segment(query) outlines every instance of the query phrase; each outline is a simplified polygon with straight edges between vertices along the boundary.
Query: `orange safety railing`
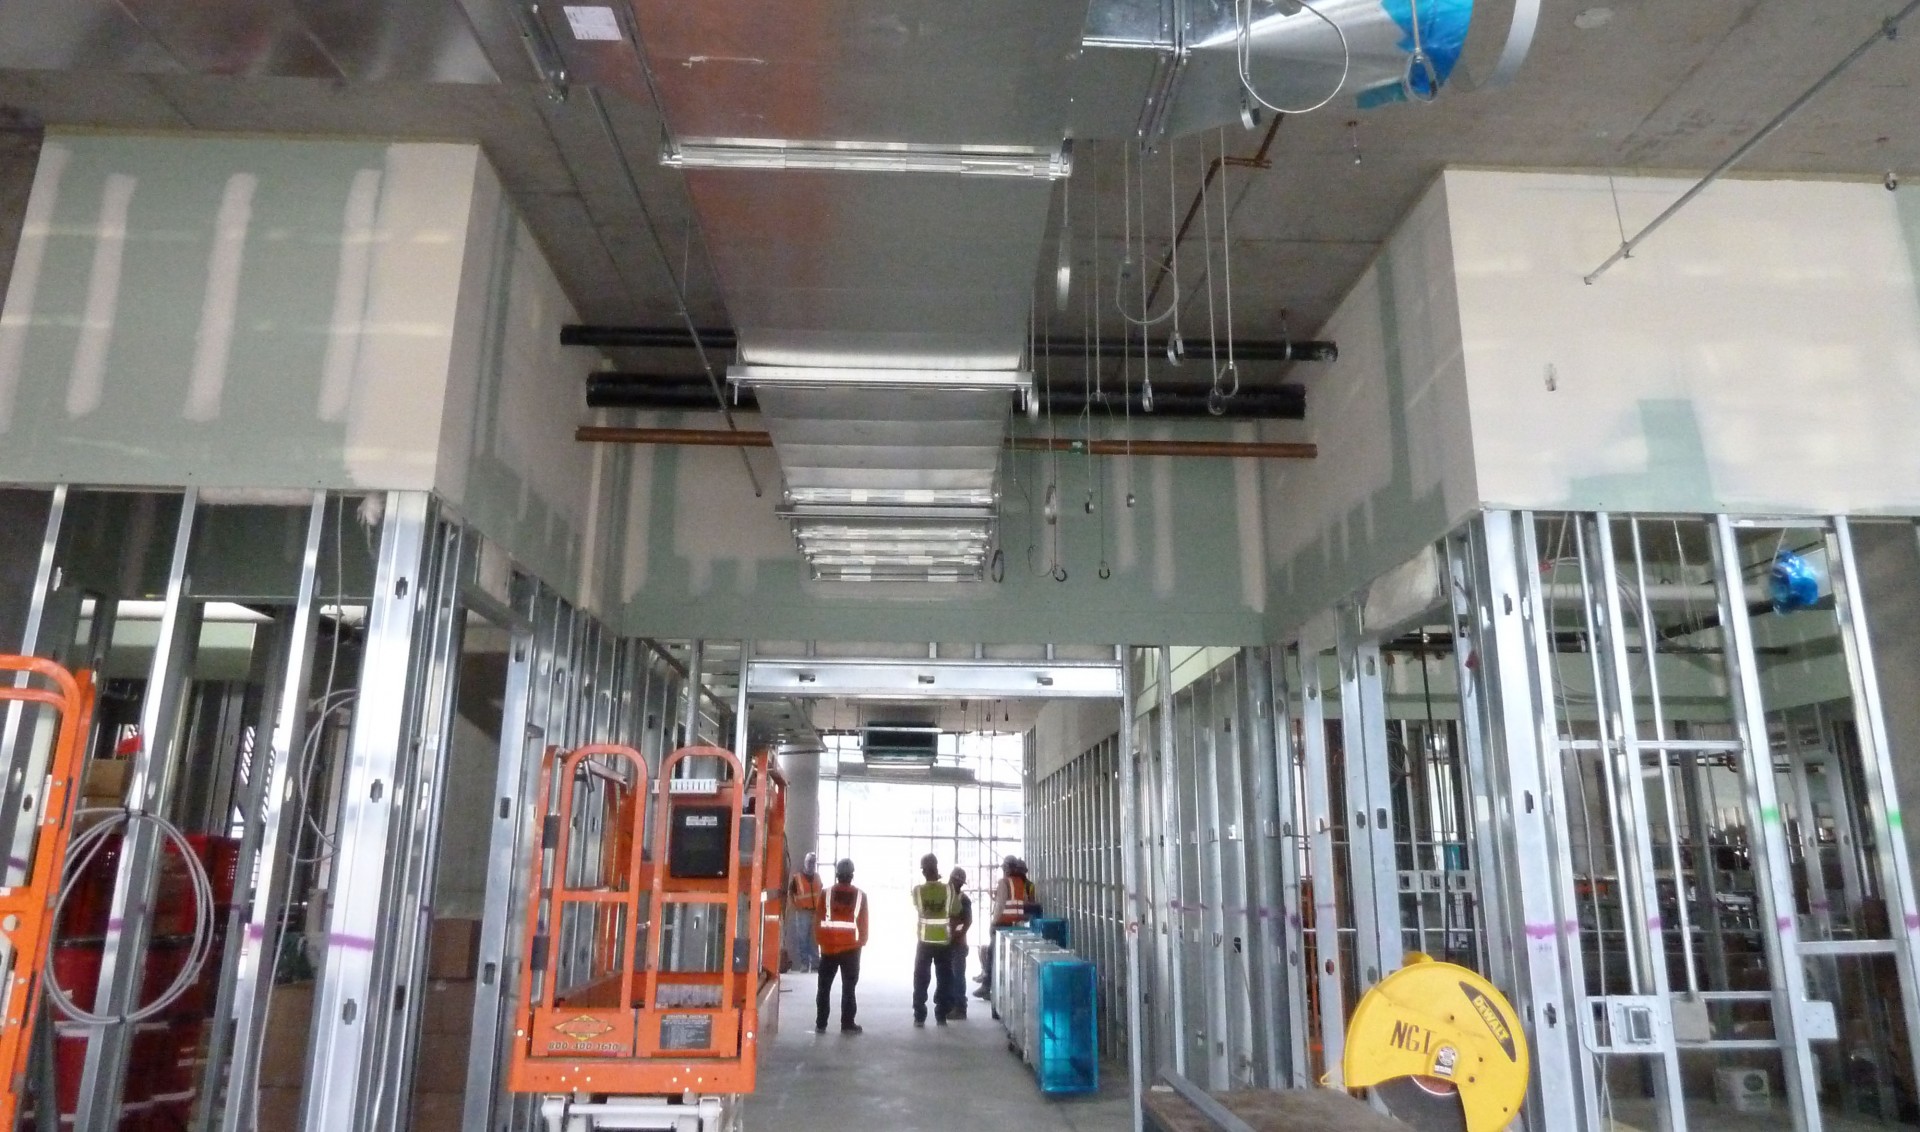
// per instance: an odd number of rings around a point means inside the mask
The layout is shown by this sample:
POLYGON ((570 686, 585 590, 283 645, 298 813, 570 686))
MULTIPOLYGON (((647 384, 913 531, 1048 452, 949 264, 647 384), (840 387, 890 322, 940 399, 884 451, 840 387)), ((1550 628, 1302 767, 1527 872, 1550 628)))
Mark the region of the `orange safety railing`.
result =
MULTIPOLYGON (((40 976, 53 929, 53 907, 56 902, 91 723, 95 690, 90 672, 73 673, 46 659, 0 654, 0 705, 45 705, 56 717, 50 756, 38 799, 29 794, 24 813, 38 803, 38 830, 25 857, 15 857, 10 846, 5 880, 0 882, 0 941, 5 941, 0 978, 4 978, 4 1012, 0 1014, 0 1072, 7 1074, 0 1084, 0 1128, 14 1128, 21 1089, 26 1081, 32 1034, 42 997, 40 976), (17 685, 21 674, 27 677, 24 686, 17 685)), ((10 775, 26 773, 22 754, 30 748, 34 731, 29 711, 22 707, 22 725, 15 734, 14 765, 5 770, 10 775)))
MULTIPOLYGON (((780 780, 763 754, 753 758, 750 772, 732 752, 716 747, 685 747, 668 755, 657 770, 650 838, 646 826, 649 808, 630 797, 611 809, 621 816, 600 832, 599 843, 619 850, 603 861, 603 877, 620 881, 587 890, 567 880, 576 830, 571 789, 552 818, 546 786, 538 810, 543 831, 528 916, 519 1019, 509 1069, 509 1087, 516 1092, 630 1096, 747 1093, 754 1087, 758 1042, 776 1007, 780 900, 776 853, 784 852, 784 805, 780 780), (595 959, 586 977, 564 979, 567 908, 586 904, 619 906, 626 914, 615 936, 606 935, 606 920, 595 921, 595 959), (713 829, 720 839, 705 846, 725 867, 676 876, 673 833, 682 817, 691 829, 713 829), (711 779, 674 779, 674 771, 688 759, 712 760, 724 773, 711 779), (551 881, 546 881, 545 849, 553 851, 551 881)), ((645 760, 629 748, 596 746, 563 756, 559 781, 567 788, 587 756, 615 754, 634 767, 635 798, 644 798, 645 760)))
MULTIPOLYGON (((533 1016, 528 1038, 541 1056, 605 1055, 630 1056, 634 1047, 635 1016, 628 1004, 634 1000, 637 973, 628 958, 635 949, 627 943, 646 924, 642 898, 648 890, 642 838, 637 832, 617 833, 606 840, 613 852, 602 858, 600 874, 590 885, 573 880, 578 791, 575 780, 591 769, 605 773, 616 796, 624 789, 631 798, 644 799, 648 793, 648 769, 644 757, 630 747, 592 744, 565 754, 548 751, 559 765, 543 777, 536 815, 541 824, 534 862, 534 898, 529 905, 522 987, 533 1016), (586 971, 577 970, 565 951, 575 941, 569 918, 574 912, 589 915, 593 957, 586 971), (600 765, 625 762, 631 777, 623 781, 600 765), (557 781, 561 794, 558 814, 551 813, 551 793, 557 781), (541 882, 549 849, 552 873, 545 886, 541 882)), ((646 812, 643 804, 609 806, 616 818, 646 812)))

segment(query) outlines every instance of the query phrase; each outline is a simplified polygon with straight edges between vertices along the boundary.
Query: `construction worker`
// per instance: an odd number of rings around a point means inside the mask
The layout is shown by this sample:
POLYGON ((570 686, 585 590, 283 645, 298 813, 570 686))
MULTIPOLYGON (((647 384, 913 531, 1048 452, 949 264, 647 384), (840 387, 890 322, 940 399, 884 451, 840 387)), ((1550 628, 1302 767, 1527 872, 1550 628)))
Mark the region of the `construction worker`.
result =
POLYGON ((952 968, 948 1005, 948 1018, 964 1020, 967 1016, 967 1007, 964 993, 969 931, 973 920, 971 899, 965 889, 967 875, 964 869, 955 867, 949 876, 951 895, 949 922, 950 928, 949 958, 952 968))
POLYGON ((793 927, 787 932, 787 949, 792 968, 802 971, 814 971, 818 968, 819 952, 814 938, 823 892, 817 873, 818 863, 815 852, 808 852, 803 859, 801 870, 794 873, 788 883, 788 905, 790 916, 787 922, 793 927))
POLYGON ((816 1001, 816 1033, 825 1033, 828 1023, 831 990, 836 974, 842 975, 840 1030, 847 1034, 859 1034, 863 1030, 856 1022, 856 987, 859 979, 861 951, 868 939, 868 914, 865 894, 853 885, 854 867, 852 860, 843 859, 835 865, 836 883, 822 895, 815 936, 820 954, 816 1001))
POLYGON ((913 1013, 915 1027, 925 1026, 930 975, 935 983, 934 1014, 937 1025, 946 1025, 949 1006, 955 995, 949 949, 951 933, 950 925, 951 889, 941 877, 936 856, 928 853, 920 861, 924 882, 911 890, 919 925, 913 976, 913 1013))
MULTIPOLYGON (((991 931, 995 933, 1011 928, 1024 927, 1039 911, 1037 890, 1028 876, 1026 862, 1010 854, 1003 861, 1003 874, 996 886, 994 919, 991 931)), ((974 993, 974 998, 991 999, 993 974, 993 949, 991 944, 983 953, 981 985, 974 993)))

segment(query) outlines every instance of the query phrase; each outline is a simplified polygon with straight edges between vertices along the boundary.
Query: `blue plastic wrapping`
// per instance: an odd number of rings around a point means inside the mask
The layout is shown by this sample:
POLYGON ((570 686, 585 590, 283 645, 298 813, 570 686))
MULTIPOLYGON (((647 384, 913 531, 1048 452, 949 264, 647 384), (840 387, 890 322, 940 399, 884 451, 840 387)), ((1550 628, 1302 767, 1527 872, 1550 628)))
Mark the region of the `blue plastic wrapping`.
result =
POLYGON ((1473 0, 1381 0, 1382 9, 1405 32, 1398 46, 1410 56, 1415 49, 1414 14, 1417 5, 1420 31, 1420 47, 1432 66, 1431 76, 1423 67, 1411 66, 1403 82, 1385 84, 1360 93, 1355 100, 1359 109, 1366 109, 1392 102, 1406 101, 1410 96, 1430 101, 1450 76, 1463 51, 1472 17, 1473 0))
POLYGON ((1041 1091, 1050 1095, 1089 1093, 1098 1089, 1097 979, 1094 964, 1084 960, 1059 960, 1038 967, 1038 1048, 1032 1057, 1041 1091))
POLYGON ((1782 550, 1775 558, 1769 577, 1769 586, 1773 609, 1777 613, 1786 613, 1811 607, 1818 601, 1820 585, 1818 574, 1805 558, 1793 552, 1782 550))

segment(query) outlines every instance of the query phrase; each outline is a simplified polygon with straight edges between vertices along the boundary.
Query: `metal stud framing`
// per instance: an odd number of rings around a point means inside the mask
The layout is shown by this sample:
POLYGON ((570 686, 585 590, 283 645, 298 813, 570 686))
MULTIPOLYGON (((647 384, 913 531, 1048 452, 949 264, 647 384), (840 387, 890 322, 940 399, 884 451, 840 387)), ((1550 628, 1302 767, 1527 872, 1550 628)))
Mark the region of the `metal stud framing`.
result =
MULTIPOLYGON (((1103 1044, 1127 1049, 1136 1081, 1169 1071, 1214 1087, 1301 1087, 1337 1076, 1352 999, 1434 932, 1404 876, 1455 868, 1398 825, 1431 797, 1390 776, 1393 757, 1448 759, 1471 817, 1446 835, 1463 839, 1473 900, 1474 962, 1516 1001, 1533 1047, 1534 1076, 1522 1127, 1599 1131, 1624 1103, 1667 1130, 1699 1125, 1709 1104, 1683 1060, 1739 1050, 1780 1055, 1787 1125, 1816 1130, 1844 1081, 1821 1006, 1846 994, 1836 963, 1876 961, 1898 975, 1875 987, 1873 1006, 1907 1031, 1894 1050, 1920 1049, 1920 914, 1901 829, 1891 746, 1848 520, 1494 513, 1479 516, 1441 542, 1448 591, 1424 625, 1452 638, 1444 728, 1397 703, 1387 661, 1413 646, 1382 640, 1356 600, 1333 609, 1319 640, 1236 652, 1206 671, 1174 671, 1174 649, 1120 650, 1118 732, 1029 784, 1031 845, 1049 912, 1069 918, 1077 947, 1100 966, 1103 1044), (1771 672, 1784 622, 1748 595, 1776 531, 1814 531, 1832 602, 1800 615, 1840 649, 1829 699, 1793 699, 1771 672), (1722 880, 1701 876, 1699 897, 1675 900, 1671 872, 1735 829, 1761 931, 1742 952, 1711 910, 1722 880), (1702 1001, 1716 1024, 1764 1004, 1766 1035, 1676 1034, 1702 1001), (1661 628, 1658 602, 1698 591, 1712 619, 1661 628), (1726 674, 1712 695, 1678 687, 1709 656, 1726 674), (1618 878, 1619 915, 1593 915, 1599 873, 1618 878), (1645 535, 1671 527, 1682 561, 1653 560, 1645 535), (1655 1036, 1637 1046, 1618 1030, 1632 1011, 1647 1010, 1655 1036), (1735 957, 1764 989, 1724 989, 1735 957), (1860 908, 1885 905, 1881 934, 1860 930, 1860 908), (1571 551, 1543 553, 1541 530, 1564 532, 1571 551), (1797 869, 1797 861, 1832 852, 1836 872, 1797 869), (1818 820, 1839 810, 1843 827, 1823 842, 1818 820), (1151 674, 1153 695, 1133 701, 1134 673, 1151 674)), ((327 824, 335 849, 303 1121, 310 1128, 401 1126, 408 1118, 460 644, 482 540, 423 493, 386 493, 350 742, 327 824)), ((509 658, 465 1101, 465 1126, 504 1132, 532 1126, 529 1103, 503 1092, 500 1067, 533 815, 526 812, 547 746, 625 740, 650 751, 738 724, 740 705, 708 705, 660 649, 616 637, 538 580, 517 575, 491 615, 508 623, 509 658)), ((315 716, 311 703, 333 498, 317 492, 305 508, 298 581, 262 638, 248 680, 271 690, 253 717, 272 737, 204 806, 243 814, 241 883, 223 967, 198 1130, 247 1129, 279 933, 303 832, 289 787, 315 716)), ((158 505, 163 620, 148 674, 129 804, 163 811, 177 788, 201 603, 191 565, 210 509, 188 491, 158 505)), ((86 642, 74 646, 83 590, 60 580, 75 498, 53 491, 24 645, 51 639, 98 664, 113 637, 116 594, 95 595, 86 642)), ((115 916, 94 1008, 123 1012, 136 1000, 159 850, 145 834, 130 838, 115 881, 115 916)), ((115 1126, 131 1043, 125 1027, 102 1027, 90 1042, 79 1128, 115 1126)), ((692 672, 729 654, 694 646, 692 672)))

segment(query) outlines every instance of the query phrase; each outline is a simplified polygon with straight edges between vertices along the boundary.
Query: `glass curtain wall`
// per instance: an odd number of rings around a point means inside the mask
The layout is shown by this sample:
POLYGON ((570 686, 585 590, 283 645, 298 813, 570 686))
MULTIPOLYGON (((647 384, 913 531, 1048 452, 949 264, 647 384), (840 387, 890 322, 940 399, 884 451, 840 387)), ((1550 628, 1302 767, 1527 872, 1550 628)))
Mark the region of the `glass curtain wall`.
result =
POLYGON ((1029 738, 1022 733, 942 733, 933 767, 919 770, 869 768, 861 758, 859 734, 823 733, 825 752, 821 757, 819 848, 823 874, 830 875, 832 863, 847 857, 856 862, 856 883, 868 894, 872 937, 869 949, 875 973, 909 970, 916 936, 910 889, 920 882, 919 858, 930 851, 940 859, 943 875, 957 864, 967 870, 979 941, 983 941, 1003 857, 1025 853, 1025 814, 1021 779, 1029 738))

